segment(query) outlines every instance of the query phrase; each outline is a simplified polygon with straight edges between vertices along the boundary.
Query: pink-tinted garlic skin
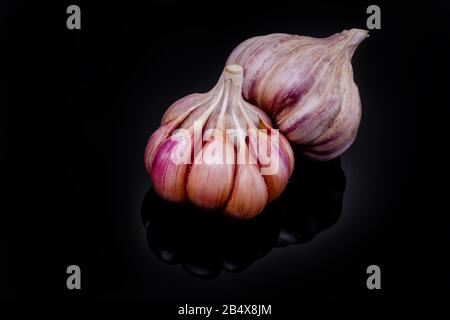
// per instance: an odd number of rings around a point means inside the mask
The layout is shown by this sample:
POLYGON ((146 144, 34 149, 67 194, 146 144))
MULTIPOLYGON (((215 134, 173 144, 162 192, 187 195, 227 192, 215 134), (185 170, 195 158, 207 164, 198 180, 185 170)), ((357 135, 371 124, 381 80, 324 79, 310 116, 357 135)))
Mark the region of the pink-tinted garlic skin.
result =
POLYGON ((209 92, 202 94, 192 94, 180 99, 170 106, 164 115, 160 126, 148 140, 144 156, 145 166, 156 192, 164 199, 174 202, 191 202, 202 209, 219 210, 232 217, 242 219, 252 218, 261 212, 268 203, 279 196, 286 186, 294 168, 294 154, 287 139, 273 129, 270 118, 260 109, 245 101, 242 96, 243 70, 239 65, 226 67, 216 86, 209 92), (271 175, 262 174, 263 161, 255 151, 258 147, 253 139, 245 139, 243 144, 227 138, 227 129, 253 130, 261 135, 263 141, 279 138, 279 145, 272 150, 278 157, 278 170, 271 175), (204 155, 216 155, 218 151, 223 151, 223 163, 210 163, 202 161, 204 155), (245 152, 246 162, 229 164, 225 157, 237 159, 239 152, 245 152), (174 134, 178 128, 189 132, 188 138, 174 139, 174 134), (171 156, 174 149, 181 160, 189 160, 178 164, 173 163, 171 156), (196 121, 202 123, 202 137, 194 134, 196 121), (206 129, 211 129, 219 136, 213 136, 206 142, 204 136, 206 129), (223 140, 216 137, 224 137, 223 140))
POLYGON ((355 140, 361 119, 361 105, 358 89, 353 80, 351 58, 356 48, 368 35, 367 30, 351 29, 333 35, 327 38, 316 38, 285 34, 273 34, 251 38, 237 46, 227 60, 227 64, 237 63, 244 67, 243 95, 246 100, 260 107, 276 120, 276 125, 285 136, 292 142, 302 145, 304 155, 315 160, 330 160, 342 154, 355 140))

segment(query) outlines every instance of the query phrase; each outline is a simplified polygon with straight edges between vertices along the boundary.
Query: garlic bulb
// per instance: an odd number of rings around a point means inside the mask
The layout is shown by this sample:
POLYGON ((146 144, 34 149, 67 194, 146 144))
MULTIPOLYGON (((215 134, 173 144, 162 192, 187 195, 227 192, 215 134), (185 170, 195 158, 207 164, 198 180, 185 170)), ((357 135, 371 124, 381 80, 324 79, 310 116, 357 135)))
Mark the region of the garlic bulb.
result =
POLYGON ((283 34, 273 34, 251 38, 240 44, 229 56, 226 64, 237 63, 244 67, 244 77, 243 94, 246 100, 260 107, 276 120, 276 125, 289 140, 303 146, 303 154, 317 160, 327 160, 337 157, 350 147, 356 136, 361 117, 361 107, 358 89, 353 80, 351 58, 358 44, 369 35, 366 30, 350 29, 323 39, 302 36, 283 34))
POLYGON ((294 158, 289 142, 272 127, 270 119, 263 111, 248 103, 242 98, 243 68, 238 65, 227 65, 224 70, 216 86, 209 92, 202 94, 191 94, 175 102, 165 113, 160 126, 149 139, 145 153, 145 165, 156 191, 162 198, 174 202, 183 202, 188 200, 202 208, 223 210, 226 214, 239 218, 250 218, 261 212, 268 202, 276 198, 283 191, 293 170, 294 158))

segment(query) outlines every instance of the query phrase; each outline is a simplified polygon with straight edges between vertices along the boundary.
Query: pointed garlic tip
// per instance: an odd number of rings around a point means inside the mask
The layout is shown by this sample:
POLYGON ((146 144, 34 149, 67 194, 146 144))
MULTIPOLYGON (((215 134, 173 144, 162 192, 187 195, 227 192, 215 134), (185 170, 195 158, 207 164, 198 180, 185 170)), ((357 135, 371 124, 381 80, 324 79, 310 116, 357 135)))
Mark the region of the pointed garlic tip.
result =
POLYGON ((341 33, 346 36, 346 46, 351 49, 351 54, 354 54, 353 53, 356 48, 362 41, 368 37, 369 37, 369 30, 359 29, 354 28, 349 30, 345 30, 341 33))
POLYGON ((358 35, 363 38, 370 36, 369 35, 369 31, 364 29, 353 28, 348 30, 343 30, 342 33, 349 35, 356 36, 354 35, 358 35))

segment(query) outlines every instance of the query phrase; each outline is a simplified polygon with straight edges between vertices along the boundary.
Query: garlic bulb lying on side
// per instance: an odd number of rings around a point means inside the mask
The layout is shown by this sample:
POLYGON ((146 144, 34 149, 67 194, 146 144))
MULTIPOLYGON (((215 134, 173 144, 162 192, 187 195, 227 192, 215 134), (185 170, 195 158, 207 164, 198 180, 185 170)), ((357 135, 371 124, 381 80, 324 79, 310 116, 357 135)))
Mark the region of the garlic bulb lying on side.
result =
POLYGON ((216 86, 209 93, 189 95, 175 102, 165 113, 159 129, 153 133, 148 142, 145 153, 145 165, 157 193, 166 200, 177 202, 190 201, 200 207, 207 209, 222 209, 226 214, 239 218, 250 218, 261 212, 268 202, 276 198, 283 191, 293 170, 294 164, 294 156, 288 141, 277 130, 272 128, 270 119, 263 111, 248 103, 242 98, 243 68, 238 65, 228 65, 224 70, 216 86))
POLYGON ((369 35, 366 30, 350 29, 324 39, 284 34, 273 34, 251 38, 240 44, 229 56, 227 64, 236 63, 243 66, 244 70, 243 94, 246 100, 260 107, 275 119, 280 130, 290 141, 303 145, 303 153, 308 157, 319 160, 329 160, 342 154, 354 142, 361 118, 361 107, 358 89, 353 80, 351 58, 358 44, 369 35))

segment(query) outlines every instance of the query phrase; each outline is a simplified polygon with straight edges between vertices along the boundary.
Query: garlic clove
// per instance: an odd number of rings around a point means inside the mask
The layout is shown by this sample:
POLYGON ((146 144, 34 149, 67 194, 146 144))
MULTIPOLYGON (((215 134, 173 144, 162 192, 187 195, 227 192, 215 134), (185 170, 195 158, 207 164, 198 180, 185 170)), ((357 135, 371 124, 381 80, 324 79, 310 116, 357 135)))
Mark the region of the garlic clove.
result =
POLYGON ((230 197, 224 210, 225 213, 239 219, 246 219, 254 217, 262 211, 268 202, 268 191, 263 176, 261 175, 257 166, 249 164, 244 164, 242 165, 237 165, 236 170, 233 188, 230 197))
POLYGON ((148 174, 151 174, 151 170, 153 161, 156 153, 161 144, 169 135, 173 130, 172 126, 167 125, 158 128, 151 136, 148 141, 145 149, 144 156, 145 167, 148 174))
POLYGON ((187 185, 187 192, 189 200, 197 206, 208 209, 218 209, 224 206, 229 197, 233 183, 234 177, 234 165, 227 163, 226 156, 235 158, 235 151, 233 146, 229 143, 224 143, 222 139, 217 139, 208 143, 203 147, 202 154, 198 154, 190 170, 187 185))
POLYGON ((279 161, 278 166, 278 172, 276 175, 272 174, 266 175, 263 176, 267 186, 269 194, 269 202, 275 199, 282 193, 286 186, 290 176, 291 176, 294 168, 294 156, 291 148, 288 142, 283 136, 279 135, 280 142, 279 147, 274 150, 279 156, 278 157, 279 161))
POLYGON ((152 182, 156 192, 162 197, 170 201, 177 202, 184 202, 187 197, 185 187, 186 178, 189 167, 187 164, 191 155, 191 141, 184 137, 178 138, 169 137, 160 145, 152 163, 150 174, 152 182))
POLYGON ((237 63, 243 66, 245 72, 243 94, 248 101, 256 104, 274 118, 281 132, 292 142, 302 145, 305 155, 318 160, 327 160, 338 156, 348 148, 355 139, 361 116, 359 92, 353 80, 351 58, 357 47, 368 35, 367 30, 350 29, 323 39, 285 34, 273 34, 251 38, 243 42, 230 54, 227 63, 237 63))

